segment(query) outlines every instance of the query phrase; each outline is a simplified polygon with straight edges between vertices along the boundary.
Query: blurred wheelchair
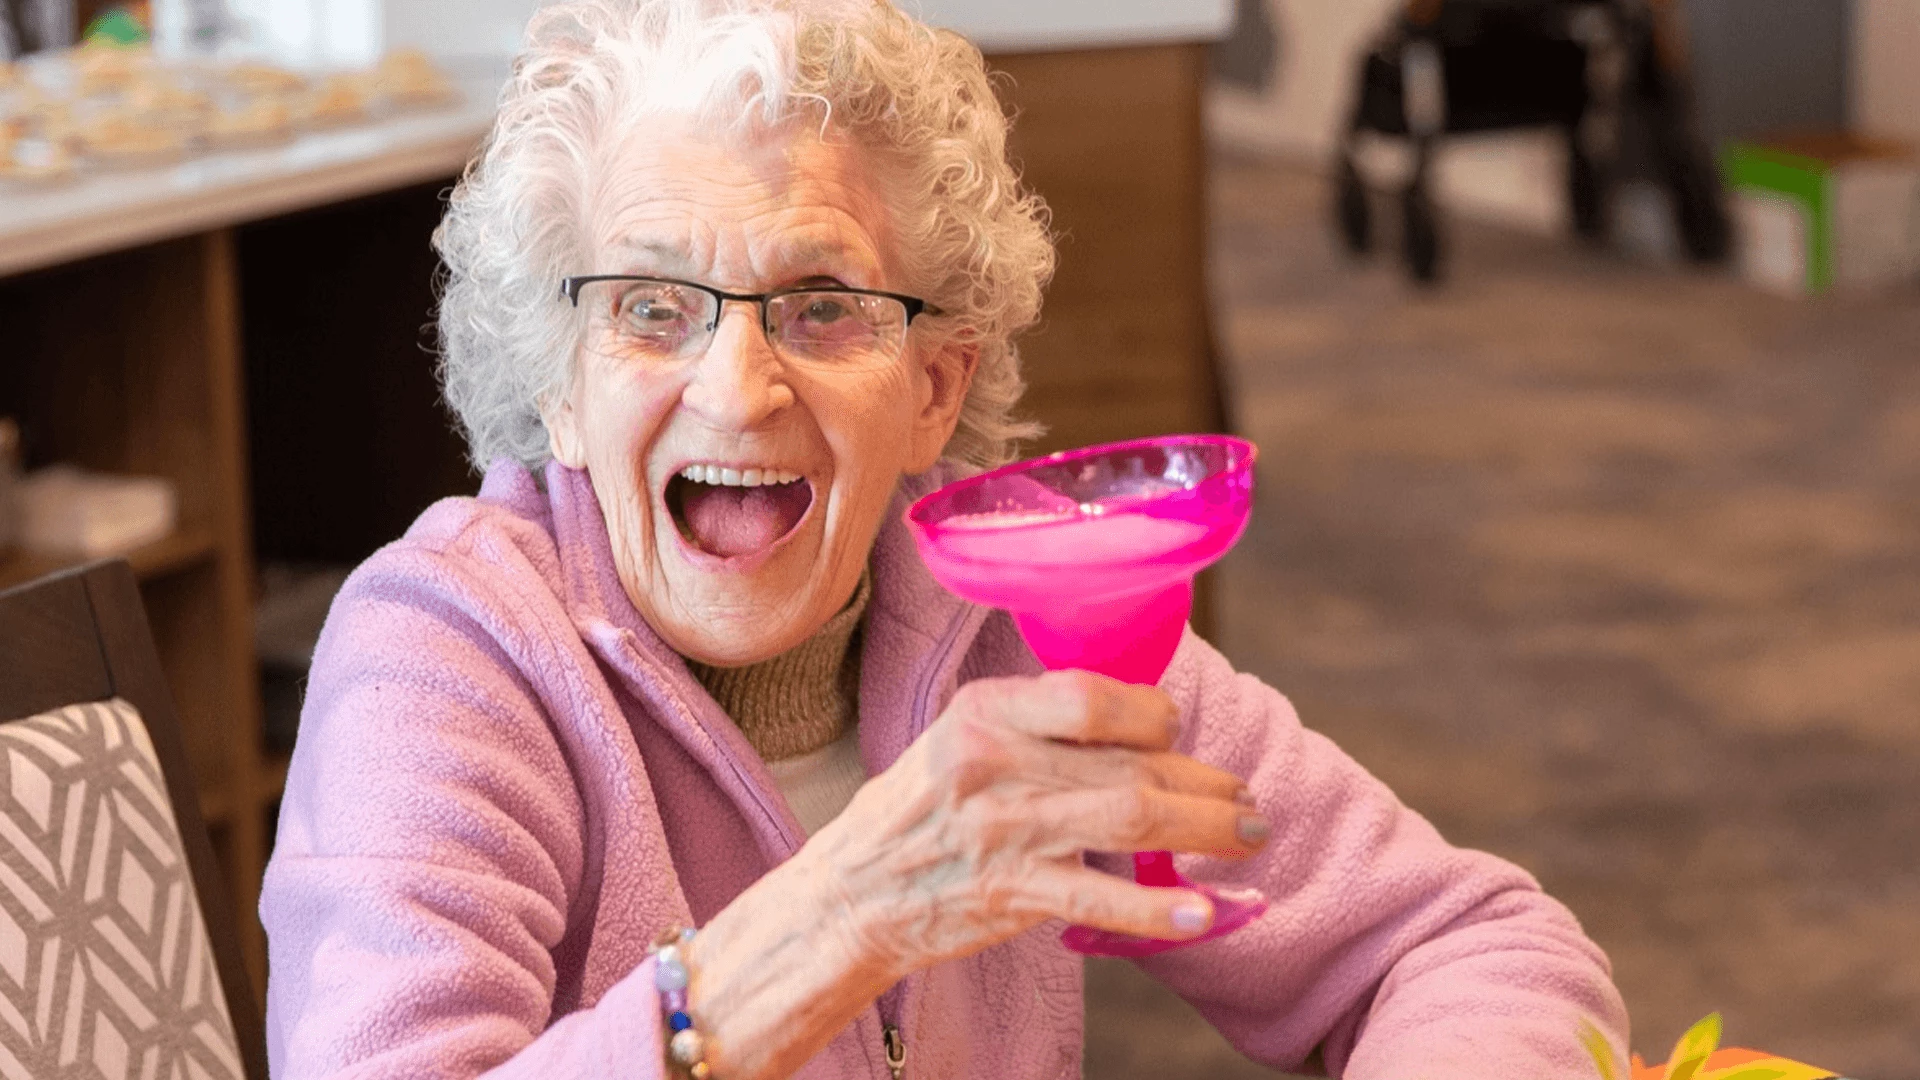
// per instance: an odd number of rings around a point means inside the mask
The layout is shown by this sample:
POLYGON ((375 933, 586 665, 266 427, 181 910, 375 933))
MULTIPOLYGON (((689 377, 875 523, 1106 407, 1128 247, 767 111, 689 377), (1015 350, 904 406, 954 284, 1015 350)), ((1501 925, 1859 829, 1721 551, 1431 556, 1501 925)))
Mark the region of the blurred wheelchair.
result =
POLYGON ((1336 162, 1336 219, 1345 243, 1356 255, 1370 250, 1373 230, 1368 195, 1355 160, 1359 138, 1366 132, 1409 138, 1413 148, 1412 175, 1401 195, 1405 262, 1416 281, 1438 279, 1444 247, 1432 199, 1432 164, 1437 140, 1446 135, 1534 127, 1563 130, 1567 145, 1566 187, 1574 230, 1595 241, 1607 235, 1612 195, 1629 156, 1669 193, 1681 246, 1696 261, 1714 261, 1726 256, 1731 235, 1715 170, 1695 130, 1686 41, 1676 0, 1410 0, 1362 61, 1355 107, 1336 162), (1622 154, 1624 136, 1632 137, 1633 154, 1622 154))

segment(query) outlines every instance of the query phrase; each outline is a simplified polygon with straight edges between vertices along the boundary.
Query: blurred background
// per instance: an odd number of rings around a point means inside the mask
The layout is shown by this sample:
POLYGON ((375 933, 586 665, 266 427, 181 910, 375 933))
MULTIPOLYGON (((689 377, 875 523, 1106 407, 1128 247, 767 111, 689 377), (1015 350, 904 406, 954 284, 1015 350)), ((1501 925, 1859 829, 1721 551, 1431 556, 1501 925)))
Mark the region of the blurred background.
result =
MULTIPOLYGON (((1024 345, 1043 450, 1159 432, 1234 429, 1262 447, 1254 525, 1203 590, 1202 630, 1457 842, 1493 851, 1530 869, 1608 951, 1634 1019, 1634 1048, 1657 1062, 1691 1021, 1720 1010, 1730 1044, 1759 1047, 1867 1080, 1920 1080, 1920 157, 1920 1, 1906 0, 925 0, 924 16, 973 36, 1001 72, 1026 179, 1053 204, 1062 257, 1044 323, 1024 345)), ((477 142, 532 0, 0 0, 0 137, 0 587, 103 552, 129 553, 143 588, 219 852, 241 911, 252 912, 314 635, 342 575, 438 497, 475 487, 432 382, 432 232, 444 192, 477 142)), ((1088 1077, 1263 1077, 1183 1004, 1121 962, 1089 966, 1088 1077)), ((257 924, 244 927, 256 979, 265 971, 257 924)))

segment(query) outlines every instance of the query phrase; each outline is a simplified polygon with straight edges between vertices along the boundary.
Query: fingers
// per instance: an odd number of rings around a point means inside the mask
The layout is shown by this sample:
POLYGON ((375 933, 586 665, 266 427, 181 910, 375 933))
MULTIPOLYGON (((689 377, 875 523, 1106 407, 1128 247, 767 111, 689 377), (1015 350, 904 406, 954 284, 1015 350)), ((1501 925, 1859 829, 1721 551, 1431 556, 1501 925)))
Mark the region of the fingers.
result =
POLYGON ((1028 773, 1053 780, 1063 787, 1097 788, 1129 786, 1163 790, 1232 802, 1246 797, 1243 782, 1234 774, 1183 755, 1170 752, 1148 752, 1110 747, 1089 747, 1055 743, 1038 743, 1025 750, 1022 763, 1028 773))
POLYGON ((1034 835, 1045 835, 1064 850, 1090 849, 1108 851, 1165 850, 1203 853, 1224 858, 1245 858, 1264 847, 1271 831, 1268 821, 1251 807, 1219 799, 1137 787, 1123 787, 1059 792, 1038 797, 1028 807, 1034 835))
POLYGON ((954 702, 980 719, 995 722, 1034 737, 1153 750, 1169 749, 1178 731, 1178 712, 1171 699, 1157 688, 1127 684, 1085 671, 1061 671, 1030 678, 976 680, 963 686, 954 702))
POLYGON ((1212 926, 1213 904, 1204 894, 1186 889, 1146 887, 1087 868, 1075 866, 1050 866, 1035 873, 1026 884, 1030 896, 1051 915, 1075 924, 1143 937, 1182 940, 1197 936, 1212 926))

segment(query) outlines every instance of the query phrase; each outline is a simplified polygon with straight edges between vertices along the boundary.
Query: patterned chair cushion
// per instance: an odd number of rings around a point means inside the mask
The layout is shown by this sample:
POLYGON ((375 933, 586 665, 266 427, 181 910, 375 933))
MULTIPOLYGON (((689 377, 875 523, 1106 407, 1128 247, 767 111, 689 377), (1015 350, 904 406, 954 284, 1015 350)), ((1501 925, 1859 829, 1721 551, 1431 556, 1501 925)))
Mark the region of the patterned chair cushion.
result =
POLYGON ((156 756, 141 716, 130 704, 115 698, 0 724, 0 1078, 104 1077, 113 1080, 245 1080, 237 1045, 184 850, 156 756))

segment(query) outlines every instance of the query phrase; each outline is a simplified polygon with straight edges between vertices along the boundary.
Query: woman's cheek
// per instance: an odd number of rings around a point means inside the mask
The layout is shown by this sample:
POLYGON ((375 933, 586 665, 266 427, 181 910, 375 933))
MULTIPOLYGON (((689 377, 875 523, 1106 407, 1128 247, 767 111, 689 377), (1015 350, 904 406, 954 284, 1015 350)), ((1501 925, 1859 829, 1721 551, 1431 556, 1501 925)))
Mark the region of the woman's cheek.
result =
POLYGON ((648 455, 675 398, 674 388, 621 371, 603 371, 588 392, 592 421, 588 426, 588 457, 594 468, 596 493, 602 498, 617 550, 650 570, 657 560, 653 532, 654 499, 648 485, 648 455))
POLYGON ((904 448, 910 441, 914 399, 912 381, 899 366, 857 383, 851 392, 836 397, 829 406, 835 415, 822 418, 830 442, 836 444, 858 469, 874 469, 890 474, 898 473, 904 448))

